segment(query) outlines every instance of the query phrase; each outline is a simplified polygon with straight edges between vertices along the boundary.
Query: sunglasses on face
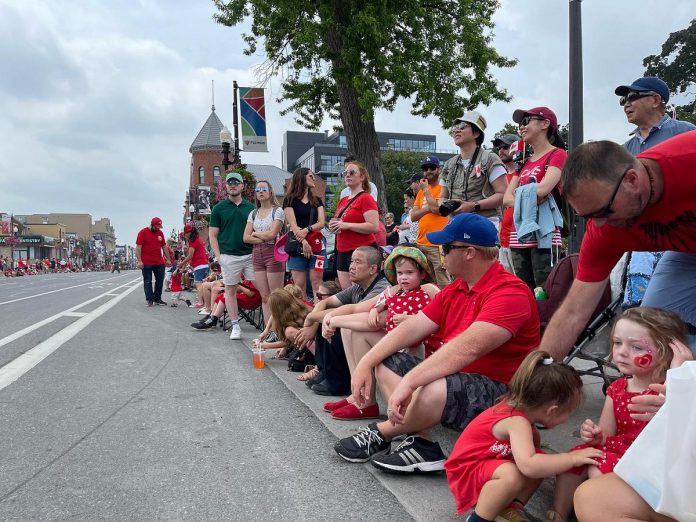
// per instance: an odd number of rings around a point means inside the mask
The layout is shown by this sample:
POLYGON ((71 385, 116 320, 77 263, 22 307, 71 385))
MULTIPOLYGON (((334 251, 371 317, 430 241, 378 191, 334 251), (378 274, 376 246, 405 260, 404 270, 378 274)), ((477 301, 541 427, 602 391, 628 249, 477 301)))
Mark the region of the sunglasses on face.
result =
POLYGON ((451 132, 455 132, 457 130, 463 130, 470 126, 468 123, 461 121, 462 122, 457 122, 453 124, 451 128, 451 132))
POLYGON ((533 116, 528 115, 523 117, 520 123, 520 126, 528 126, 530 122, 534 120, 539 121, 544 121, 545 118, 534 116, 533 116))
POLYGON ((267 187, 256 187, 255 190, 256 193, 263 192, 268 192, 269 190, 269 188, 267 187))
POLYGON ((342 172, 342 174, 344 177, 355 176, 359 174, 360 172, 357 170, 352 169, 350 170, 346 170, 342 172))
POLYGON ((312 173, 308 173, 307 176, 308 177, 313 180, 315 179, 315 175, 312 173))
POLYGON ((325 293, 316 292, 315 295, 319 300, 321 300, 331 296, 331 294, 325 293))
POLYGON ((430 171, 435 171, 439 168, 437 166, 433 165, 426 165, 422 167, 423 172, 430 171))
POLYGON ((578 215, 578 217, 588 219, 593 218, 597 219, 601 219, 605 218, 614 213, 614 211, 612 208, 615 198, 622 184, 623 180, 625 176, 632 167, 628 167, 624 172, 620 178, 618 183, 611 196, 607 204, 601 208, 599 210, 582 215, 578 215))
POLYGON ((659 94, 652 91, 637 92, 633 91, 625 95, 620 97, 619 102, 620 106, 624 106, 627 102, 634 102, 639 99, 645 97, 655 96, 659 94))
POLYGON ((244 184, 235 179, 229 179, 231 180, 227 180, 226 183, 228 186, 239 185, 244 184))
POLYGON ((440 247, 442 251, 443 255, 445 255, 449 254, 452 250, 463 249, 472 248, 476 248, 469 245, 453 245, 450 243, 445 243, 440 246, 440 247))

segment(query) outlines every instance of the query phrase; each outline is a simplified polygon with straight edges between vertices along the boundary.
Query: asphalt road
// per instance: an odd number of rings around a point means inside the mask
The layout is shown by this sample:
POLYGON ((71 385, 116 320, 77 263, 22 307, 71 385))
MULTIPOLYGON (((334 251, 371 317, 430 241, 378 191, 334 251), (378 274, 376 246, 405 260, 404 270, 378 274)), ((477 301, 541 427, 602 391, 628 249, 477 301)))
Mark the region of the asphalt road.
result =
POLYGON ((245 342, 232 342, 221 332, 196 332, 187 325, 196 318, 191 308, 145 307, 139 271, 125 271, 120 274, 102 273, 56 274, 0 280, 0 520, 400 520, 413 518, 389 489, 364 465, 346 465, 331 449, 336 437, 305 403, 300 402, 273 370, 254 370, 248 347, 253 330, 245 325, 245 342))

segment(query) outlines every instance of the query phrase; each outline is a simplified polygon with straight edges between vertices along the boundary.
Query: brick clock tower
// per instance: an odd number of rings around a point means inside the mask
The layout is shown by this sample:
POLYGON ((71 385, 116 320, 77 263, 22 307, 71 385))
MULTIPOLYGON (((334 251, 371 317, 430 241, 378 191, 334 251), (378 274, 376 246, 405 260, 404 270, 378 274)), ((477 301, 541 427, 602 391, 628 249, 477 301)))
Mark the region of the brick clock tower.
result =
POLYGON ((209 116, 190 147, 191 158, 189 187, 186 204, 184 222, 191 218, 191 205, 195 206, 193 214, 206 214, 210 212, 209 203, 209 198, 205 198, 205 191, 214 192, 224 169, 222 165, 222 146, 219 135, 223 125, 215 112, 215 106, 213 105, 209 116))

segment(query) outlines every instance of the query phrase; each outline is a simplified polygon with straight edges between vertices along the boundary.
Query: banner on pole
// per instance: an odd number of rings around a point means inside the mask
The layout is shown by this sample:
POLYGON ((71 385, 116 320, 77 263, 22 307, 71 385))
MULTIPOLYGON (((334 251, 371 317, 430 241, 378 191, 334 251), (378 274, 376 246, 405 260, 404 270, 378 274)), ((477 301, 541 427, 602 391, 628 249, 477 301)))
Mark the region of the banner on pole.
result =
POLYGON ((196 213, 202 215, 208 215, 211 213, 210 194, 210 187, 208 186, 199 185, 196 189, 196 198, 195 203, 196 213))
POLYGON ((0 235, 11 235, 12 231, 11 216, 3 213, 0 222, 0 235))
POLYGON ((243 152, 268 152, 267 145, 266 119, 265 110, 264 89, 260 88, 238 87, 241 118, 243 152))

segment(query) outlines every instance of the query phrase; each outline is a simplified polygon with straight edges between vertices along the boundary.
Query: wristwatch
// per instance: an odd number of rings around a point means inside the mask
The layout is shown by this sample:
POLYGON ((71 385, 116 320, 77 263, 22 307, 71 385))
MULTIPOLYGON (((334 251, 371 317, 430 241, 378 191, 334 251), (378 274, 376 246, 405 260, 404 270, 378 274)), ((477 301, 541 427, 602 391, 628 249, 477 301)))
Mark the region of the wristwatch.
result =
POLYGON ((481 210, 480 205, 480 201, 479 203, 478 201, 474 203, 474 208, 473 212, 477 213, 481 210))

